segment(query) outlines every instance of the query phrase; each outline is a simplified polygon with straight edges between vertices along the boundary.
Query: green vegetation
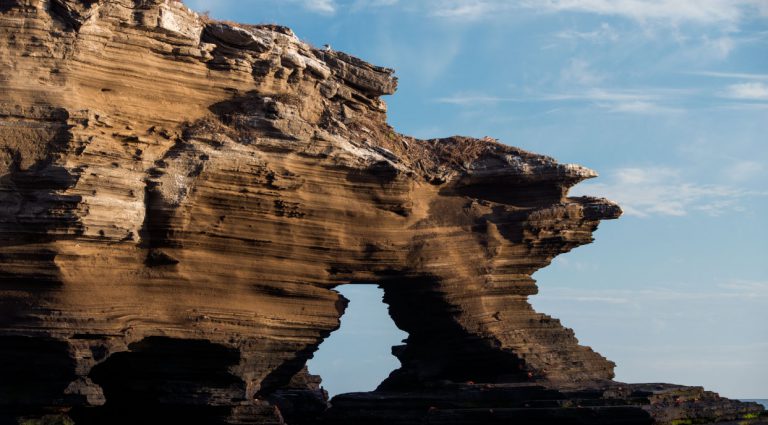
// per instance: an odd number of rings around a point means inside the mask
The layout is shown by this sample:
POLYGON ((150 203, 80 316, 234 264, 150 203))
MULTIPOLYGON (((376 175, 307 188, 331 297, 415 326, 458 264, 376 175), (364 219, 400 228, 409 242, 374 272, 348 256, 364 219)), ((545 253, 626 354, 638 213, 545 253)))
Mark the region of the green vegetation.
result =
POLYGON ((760 417, 760 414, 758 413, 748 413, 750 414, 746 414, 741 418, 744 419, 756 419, 760 417))

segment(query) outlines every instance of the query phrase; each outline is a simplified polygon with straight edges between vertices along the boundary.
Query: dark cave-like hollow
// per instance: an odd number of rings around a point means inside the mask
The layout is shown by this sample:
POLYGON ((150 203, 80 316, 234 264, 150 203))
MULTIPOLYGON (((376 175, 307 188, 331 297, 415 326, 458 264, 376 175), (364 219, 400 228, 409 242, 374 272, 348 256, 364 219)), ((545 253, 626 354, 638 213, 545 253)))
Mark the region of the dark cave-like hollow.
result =
POLYGON ((18 336, 2 336, 0 340, 0 403, 0 411, 5 406, 34 406, 38 404, 52 403, 61 396, 67 386, 75 377, 75 363, 69 355, 68 345, 64 342, 51 339, 37 338, 18 336))
POLYGON ((106 404, 101 407, 74 410, 71 415, 77 424, 127 424, 146 423, 150 411, 152 420, 159 423, 167 419, 171 423, 217 423, 230 412, 227 406, 245 393, 242 381, 228 370, 239 363, 241 354, 236 350, 202 340, 188 340, 159 337, 149 337, 129 345, 129 351, 112 354, 105 362, 94 367, 88 377, 103 389, 106 404))

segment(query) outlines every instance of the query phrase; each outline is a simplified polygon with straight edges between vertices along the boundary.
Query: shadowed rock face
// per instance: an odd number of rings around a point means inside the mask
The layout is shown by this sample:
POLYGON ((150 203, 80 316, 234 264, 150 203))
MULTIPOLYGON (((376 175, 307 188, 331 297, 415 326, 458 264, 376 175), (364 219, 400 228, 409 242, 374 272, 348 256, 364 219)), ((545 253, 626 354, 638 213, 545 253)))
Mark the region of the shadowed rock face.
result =
POLYGON ((173 0, 0 0, 0 377, 0 423, 22 417, 68 415, 79 424, 162 423, 491 423, 495 420, 543 423, 671 423, 675 420, 757 419, 758 406, 727 401, 700 389, 660 385, 632 387, 612 382, 614 364, 583 345, 557 320, 534 311, 526 299, 538 291, 531 275, 558 255, 590 242, 600 220, 620 217, 620 207, 605 199, 568 197, 569 188, 596 173, 486 139, 419 140, 399 134, 386 124, 386 106, 379 97, 395 92, 393 72, 339 52, 320 51, 298 40, 288 28, 271 25, 253 26, 208 22, 173 0), (322 340, 337 328, 347 302, 332 288, 359 281, 380 283, 395 323, 410 334, 406 345, 393 349, 402 364, 374 393, 339 396, 329 412, 325 393, 304 366, 322 340))

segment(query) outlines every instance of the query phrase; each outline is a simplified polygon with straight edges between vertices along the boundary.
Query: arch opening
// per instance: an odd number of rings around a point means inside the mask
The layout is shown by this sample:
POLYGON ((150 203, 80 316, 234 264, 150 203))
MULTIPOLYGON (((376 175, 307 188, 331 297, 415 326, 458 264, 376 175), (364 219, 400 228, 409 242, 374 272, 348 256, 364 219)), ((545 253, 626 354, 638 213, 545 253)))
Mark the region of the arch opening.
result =
POLYGON ((397 328, 389 313, 387 304, 384 303, 384 289, 374 284, 349 284, 337 287, 337 291, 348 300, 348 306, 341 320, 340 328, 332 333, 321 345, 308 364, 310 372, 321 376, 324 389, 328 392, 330 397, 340 394, 375 390, 388 376, 390 372, 400 367, 400 362, 392 354, 392 347, 401 344, 408 337, 407 333, 397 328))

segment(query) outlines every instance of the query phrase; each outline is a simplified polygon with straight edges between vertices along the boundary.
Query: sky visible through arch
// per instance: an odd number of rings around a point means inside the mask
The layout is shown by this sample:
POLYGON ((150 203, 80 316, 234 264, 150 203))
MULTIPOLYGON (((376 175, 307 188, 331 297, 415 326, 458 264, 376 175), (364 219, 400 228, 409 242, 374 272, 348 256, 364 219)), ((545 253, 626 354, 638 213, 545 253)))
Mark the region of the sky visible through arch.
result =
POLYGON ((350 301, 347 308, 341 319, 341 327, 322 343, 315 355, 308 363, 310 373, 320 375, 323 379, 322 386, 332 395, 351 392, 372 391, 394 370, 400 366, 399 362, 391 353, 392 346, 401 345, 408 334, 398 329, 389 316, 388 308, 383 302, 384 290, 376 285, 368 284, 349 284, 335 288, 350 301))
POLYGON ((400 79, 398 94, 387 98, 390 123, 401 132, 423 138, 454 135, 493 136, 509 144, 596 169, 602 176, 578 186, 573 193, 605 196, 621 203, 627 213, 620 221, 602 223, 595 243, 558 257, 553 265, 535 274, 541 290, 531 301, 538 310, 560 318, 566 326, 574 328, 580 341, 618 363, 616 379, 634 382, 670 382, 703 386, 734 398, 768 398, 768 183, 768 0, 201 0, 185 1, 196 10, 210 10, 212 17, 250 23, 277 23, 289 26, 303 39, 317 46, 328 44, 379 65, 395 68, 400 79))

